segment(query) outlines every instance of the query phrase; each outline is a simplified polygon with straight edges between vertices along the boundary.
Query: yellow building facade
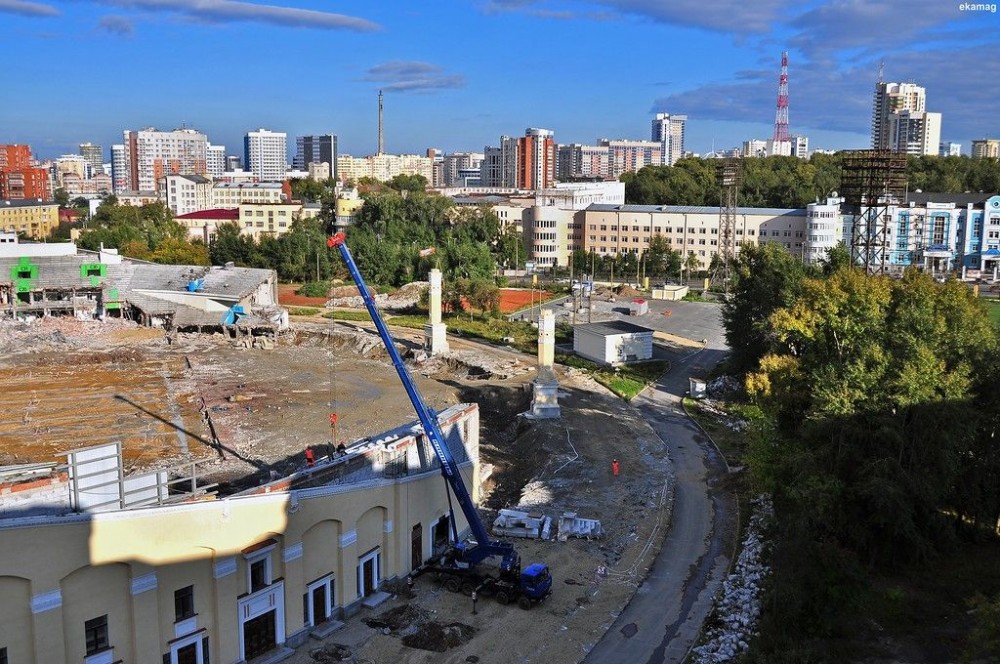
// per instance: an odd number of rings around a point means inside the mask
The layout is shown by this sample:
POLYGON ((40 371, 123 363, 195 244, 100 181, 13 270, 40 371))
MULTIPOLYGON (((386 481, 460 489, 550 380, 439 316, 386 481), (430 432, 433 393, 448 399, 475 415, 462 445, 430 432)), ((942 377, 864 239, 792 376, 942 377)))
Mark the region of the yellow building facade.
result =
MULTIPOLYGON (((333 629, 336 619, 352 614, 385 580, 406 575, 448 542, 448 503, 430 445, 416 424, 356 444, 294 475, 230 497, 107 512, 21 517, 9 511, 0 523, 0 645, 11 663, 138 664, 235 663, 272 653, 278 655, 306 641, 311 633, 333 629)), ((441 427, 474 497, 478 498, 478 406, 462 403, 439 413, 441 427)), ((456 514, 460 533, 468 528, 461 514, 456 514)))
POLYGON ((2 200, 0 204, 0 231, 6 231, 23 234, 32 239, 39 240, 48 238, 58 226, 58 205, 54 203, 45 203, 37 201, 19 200, 2 200))

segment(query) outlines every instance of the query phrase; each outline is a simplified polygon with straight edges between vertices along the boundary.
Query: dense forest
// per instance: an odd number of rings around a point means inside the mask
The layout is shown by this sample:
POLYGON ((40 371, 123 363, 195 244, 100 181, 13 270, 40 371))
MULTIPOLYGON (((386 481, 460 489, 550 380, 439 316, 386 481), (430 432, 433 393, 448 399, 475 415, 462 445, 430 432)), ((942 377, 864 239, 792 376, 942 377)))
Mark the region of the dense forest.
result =
MULTIPOLYGON (((911 270, 901 279, 870 275, 834 260, 824 273, 807 274, 801 263, 776 244, 744 247, 737 260, 732 294, 722 308, 732 371, 744 376, 749 412, 754 414, 746 461, 753 490, 772 494, 775 512, 773 575, 753 658, 757 661, 848 661, 860 655, 849 648, 876 626, 874 615, 890 600, 906 606, 906 584, 883 591, 874 580, 886 574, 935 575, 939 561, 969 543, 996 542, 1000 515, 1000 392, 1000 334, 987 315, 984 304, 961 282, 935 283, 928 275, 911 270)), ((1000 647, 1000 586, 1000 576, 980 578, 985 595, 970 592, 959 614, 969 611, 978 627, 953 645, 952 656, 996 656, 1000 647)))
MULTIPOLYGON (((820 201, 840 190, 841 174, 841 154, 814 154, 809 160, 791 157, 748 158, 741 160, 742 180, 738 204, 742 206, 756 207, 801 208, 812 202, 820 201)), ((626 185, 626 202, 637 204, 718 206, 720 202, 716 171, 719 161, 713 159, 687 158, 678 161, 675 166, 648 166, 633 174, 625 174, 622 178, 626 185)), ((989 159, 972 159, 968 157, 947 157, 925 156, 908 158, 907 171, 908 189, 913 191, 961 193, 966 192, 1000 193, 1000 161, 989 159)))

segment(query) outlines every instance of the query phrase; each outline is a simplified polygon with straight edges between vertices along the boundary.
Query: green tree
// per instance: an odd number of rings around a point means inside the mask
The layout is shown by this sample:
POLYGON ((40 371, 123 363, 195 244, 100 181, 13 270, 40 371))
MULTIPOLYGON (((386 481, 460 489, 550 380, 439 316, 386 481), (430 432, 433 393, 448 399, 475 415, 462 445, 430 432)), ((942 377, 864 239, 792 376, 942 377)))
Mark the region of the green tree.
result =
POLYGON ((731 296, 722 306, 722 319, 728 345, 731 349, 730 366, 736 372, 741 373, 755 369, 761 359, 770 351, 775 340, 775 334, 770 318, 777 309, 792 305, 800 292, 804 271, 802 264, 783 247, 774 242, 761 245, 744 244, 734 262, 732 273, 731 296))

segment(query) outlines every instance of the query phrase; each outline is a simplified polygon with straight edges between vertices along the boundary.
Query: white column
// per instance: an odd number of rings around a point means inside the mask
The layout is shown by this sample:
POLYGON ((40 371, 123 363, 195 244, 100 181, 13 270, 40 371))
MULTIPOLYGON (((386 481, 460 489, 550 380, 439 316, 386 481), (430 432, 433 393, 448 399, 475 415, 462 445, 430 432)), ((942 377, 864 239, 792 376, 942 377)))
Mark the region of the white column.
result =
POLYGON ((429 276, 430 287, 429 292, 429 323, 424 326, 424 350, 430 357, 445 354, 449 351, 446 333, 446 326, 442 321, 442 272, 438 269, 432 269, 429 276))
POLYGON ((558 402, 558 381, 553 370, 554 358, 554 340, 555 322, 553 310, 541 310, 538 327, 538 371, 537 376, 533 383, 533 395, 531 415, 536 418, 558 418, 561 414, 558 402))

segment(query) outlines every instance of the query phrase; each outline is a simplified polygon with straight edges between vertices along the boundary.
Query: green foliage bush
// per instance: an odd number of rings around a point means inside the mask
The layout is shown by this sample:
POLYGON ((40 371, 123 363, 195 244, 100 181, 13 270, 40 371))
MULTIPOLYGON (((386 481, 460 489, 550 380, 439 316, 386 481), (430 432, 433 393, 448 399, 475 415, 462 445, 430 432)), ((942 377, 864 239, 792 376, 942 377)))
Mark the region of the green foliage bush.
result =
POLYGON ((307 297, 326 297, 329 292, 330 286, 328 282, 309 282, 302 285, 296 292, 299 295, 307 297))

